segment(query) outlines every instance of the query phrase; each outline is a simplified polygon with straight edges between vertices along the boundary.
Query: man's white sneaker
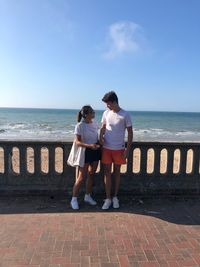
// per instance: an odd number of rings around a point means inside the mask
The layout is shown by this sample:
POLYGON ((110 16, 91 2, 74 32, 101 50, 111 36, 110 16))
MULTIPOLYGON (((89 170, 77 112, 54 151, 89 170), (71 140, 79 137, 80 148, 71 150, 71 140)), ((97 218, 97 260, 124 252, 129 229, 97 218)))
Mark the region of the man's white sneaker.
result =
POLYGON ((77 210, 79 209, 79 207, 78 203, 77 198, 72 198, 71 202, 70 202, 72 209, 77 210))
POLYGON ((97 202, 89 195, 91 194, 85 194, 84 201, 90 204, 90 205, 94 205, 93 206, 97 204, 97 202))
POLYGON ((102 207, 103 211, 104 210, 110 209, 109 208, 111 205, 111 199, 106 199, 102 207))
POLYGON ((119 201, 117 197, 113 197, 112 201, 113 203, 113 208, 117 209, 118 207, 119 209, 119 201))

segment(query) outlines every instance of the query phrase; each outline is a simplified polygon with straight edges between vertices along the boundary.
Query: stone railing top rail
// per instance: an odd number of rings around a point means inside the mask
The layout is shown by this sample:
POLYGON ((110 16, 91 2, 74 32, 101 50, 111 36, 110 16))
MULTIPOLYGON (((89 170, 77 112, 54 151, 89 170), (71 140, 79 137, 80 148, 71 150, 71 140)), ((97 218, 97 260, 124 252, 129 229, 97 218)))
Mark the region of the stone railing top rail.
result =
MULTIPOLYGON (((25 140, 27 139, 21 140, 7 140, 3 139, 5 140, 0 140, 0 145, 3 144, 17 144, 15 143, 22 144, 72 144, 73 141, 63 141, 45 140, 25 140)), ((200 140, 199 142, 185 141, 179 141, 181 142, 173 141, 135 141, 131 144, 136 145, 172 145, 195 146, 199 146, 200 144, 200 140)))

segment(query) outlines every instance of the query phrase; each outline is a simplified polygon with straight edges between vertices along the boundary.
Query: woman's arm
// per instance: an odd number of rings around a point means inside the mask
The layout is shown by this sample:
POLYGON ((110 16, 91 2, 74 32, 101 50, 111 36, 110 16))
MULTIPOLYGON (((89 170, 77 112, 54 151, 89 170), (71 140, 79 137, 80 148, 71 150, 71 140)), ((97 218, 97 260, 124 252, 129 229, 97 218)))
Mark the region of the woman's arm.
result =
POLYGON ((82 147, 94 149, 94 150, 99 148, 99 145, 97 144, 87 144, 82 142, 81 139, 81 135, 76 134, 76 136, 75 141, 78 146, 82 146, 82 147))

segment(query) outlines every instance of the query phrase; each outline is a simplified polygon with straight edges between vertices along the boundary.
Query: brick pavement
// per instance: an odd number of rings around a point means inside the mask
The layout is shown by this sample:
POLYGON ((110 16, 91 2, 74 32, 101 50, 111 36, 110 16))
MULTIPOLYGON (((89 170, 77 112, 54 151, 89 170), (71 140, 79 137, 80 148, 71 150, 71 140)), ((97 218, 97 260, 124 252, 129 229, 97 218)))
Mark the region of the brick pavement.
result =
POLYGON ((41 197, 17 198, 5 197, 0 199, 0 267, 23 267, 27 266, 34 267, 69 267, 74 266, 106 267, 119 266, 123 267, 132 266, 150 267, 157 266, 200 266, 200 200, 196 199, 146 199, 142 200, 126 197, 121 200, 122 204, 118 211, 111 210, 107 212, 101 210, 102 201, 98 200, 99 205, 96 207, 90 207, 81 201, 81 210, 77 212, 72 211, 69 206, 69 199, 41 197))

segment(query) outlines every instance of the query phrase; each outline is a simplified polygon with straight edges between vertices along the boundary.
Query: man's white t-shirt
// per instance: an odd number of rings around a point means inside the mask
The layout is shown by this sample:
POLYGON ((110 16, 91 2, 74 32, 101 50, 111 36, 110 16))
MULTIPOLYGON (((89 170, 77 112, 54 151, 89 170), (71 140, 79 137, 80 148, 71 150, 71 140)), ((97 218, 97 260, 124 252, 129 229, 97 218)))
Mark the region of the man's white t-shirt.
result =
POLYGON ((98 142, 98 124, 95 122, 87 123, 83 122, 79 122, 75 127, 74 135, 75 134, 80 135, 81 137, 82 142, 86 143, 87 144, 94 144, 98 142))
POLYGON ((120 108, 119 112, 114 112, 111 110, 106 110, 103 114, 101 122, 106 125, 106 129, 104 137, 104 142, 103 147, 113 150, 120 150, 125 148, 125 131, 127 127, 131 127, 132 125, 131 118, 128 112, 120 108))

